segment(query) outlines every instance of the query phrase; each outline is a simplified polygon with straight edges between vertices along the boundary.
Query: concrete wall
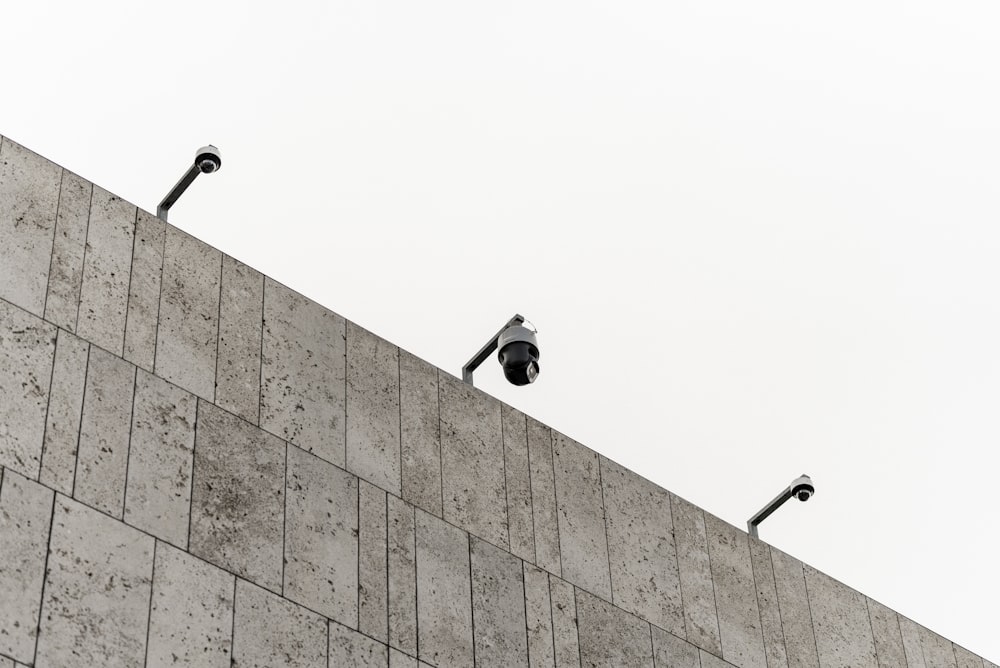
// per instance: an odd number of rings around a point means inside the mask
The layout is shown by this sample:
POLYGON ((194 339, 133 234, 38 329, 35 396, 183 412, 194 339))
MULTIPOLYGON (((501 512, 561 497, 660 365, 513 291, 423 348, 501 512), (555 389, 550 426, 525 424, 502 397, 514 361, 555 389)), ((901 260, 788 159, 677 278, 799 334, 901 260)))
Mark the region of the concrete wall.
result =
POLYGON ((741 531, 143 211, 3 138, 0 165, 0 668, 16 666, 470 666, 615 666, 783 668, 997 667, 741 531))

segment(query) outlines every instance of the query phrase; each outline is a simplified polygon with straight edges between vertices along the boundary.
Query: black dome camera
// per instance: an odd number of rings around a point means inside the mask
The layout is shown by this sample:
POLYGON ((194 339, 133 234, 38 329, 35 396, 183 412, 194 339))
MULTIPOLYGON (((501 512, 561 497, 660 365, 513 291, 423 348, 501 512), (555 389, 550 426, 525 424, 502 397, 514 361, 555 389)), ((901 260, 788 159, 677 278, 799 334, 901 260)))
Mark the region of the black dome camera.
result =
POLYGON ((195 164, 202 173, 213 173, 221 168, 221 153, 216 147, 209 145, 199 149, 196 155, 195 164))
POLYGON ((792 493, 799 501, 806 502, 815 493, 815 489, 810 478, 806 475, 802 475, 791 484, 792 493))
POLYGON ((540 356, 535 333, 528 328, 518 325, 510 326, 500 334, 497 344, 498 350, 498 358, 502 366, 505 376, 509 382, 517 386, 523 386, 534 382, 540 371, 538 360, 540 356))

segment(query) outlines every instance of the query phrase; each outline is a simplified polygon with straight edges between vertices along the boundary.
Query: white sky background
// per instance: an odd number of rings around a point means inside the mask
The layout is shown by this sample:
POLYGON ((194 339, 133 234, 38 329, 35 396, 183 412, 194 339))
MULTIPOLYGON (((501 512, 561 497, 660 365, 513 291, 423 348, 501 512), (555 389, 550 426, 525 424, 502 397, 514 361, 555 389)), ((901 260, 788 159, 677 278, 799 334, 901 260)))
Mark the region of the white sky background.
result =
POLYGON ((0 16, 0 132, 150 211, 187 168, 197 146, 214 142, 224 154, 220 173, 199 178, 171 212, 171 222, 453 374, 516 311, 539 327, 542 374, 533 387, 509 387, 493 360, 477 372, 476 385, 738 526, 803 471, 813 476, 818 492, 808 504, 791 502, 760 526, 762 538, 979 654, 1000 660, 996 473, 1000 455, 1000 7, 994 2, 615 2, 351 2, 273 3, 8 2, 0 16))

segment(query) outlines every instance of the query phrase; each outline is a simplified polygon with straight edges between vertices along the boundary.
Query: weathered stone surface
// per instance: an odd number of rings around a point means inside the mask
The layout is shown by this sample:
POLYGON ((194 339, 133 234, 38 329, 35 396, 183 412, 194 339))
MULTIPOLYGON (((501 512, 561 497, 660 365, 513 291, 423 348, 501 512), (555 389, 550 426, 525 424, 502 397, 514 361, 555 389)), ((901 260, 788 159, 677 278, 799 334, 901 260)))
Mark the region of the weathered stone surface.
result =
POLYGON ((558 504, 558 520, 563 578, 609 601, 612 597, 605 517, 602 496, 599 459, 597 454, 563 435, 554 433, 553 438, 556 496, 558 504))
POLYGON ((242 417, 255 424, 259 424, 260 398, 261 351, 264 281, 263 275, 244 264, 224 254, 222 261, 222 272, 218 356, 216 382, 216 404, 242 417))
POLYGON ((535 563, 540 567, 558 576, 562 574, 559 538, 559 525, 556 500, 551 430, 546 426, 529 417, 527 421, 528 446, 532 502, 533 530, 535 545, 535 563))
POLYGON ((359 507, 360 511, 358 576, 359 580, 358 613, 358 629, 382 642, 388 642, 387 629, 388 620, 387 509, 386 492, 362 480, 359 489, 359 507))
POLYGON ((156 374, 209 401, 214 402, 222 256, 219 251, 168 224, 166 231, 155 362, 156 374))
POLYGON ((39 317, 43 315, 53 242, 62 169, 34 153, 3 137, 0 141, 0 297, 39 317))
POLYGON ((137 207, 94 185, 89 221, 77 326, 77 335, 117 355, 122 355, 123 349, 137 207))
POLYGON ((347 435, 346 469, 398 497, 401 493, 400 429, 400 392, 398 348, 351 322, 346 322, 347 379, 346 412, 347 435))
POLYGON ((86 242, 92 192, 92 184, 71 172, 63 171, 60 187, 59 201, 45 303, 45 319, 72 333, 76 330, 86 242))
POLYGON ((350 666, 360 668, 388 668, 389 663, 387 646, 369 637, 334 622, 329 622, 329 664, 330 668, 346 667, 350 666))
POLYGON ((172 667, 180 665, 201 668, 229 668, 232 654, 234 576, 162 542, 157 544, 154 568, 146 668, 172 667))
POLYGON ((506 405, 502 405, 501 411, 503 435, 505 470, 505 479, 507 494, 507 509, 509 529, 510 552, 527 561, 534 561, 535 554, 530 475, 528 453, 526 415, 506 405))
POLYGON ((680 638, 653 625, 651 629, 654 652, 654 662, 657 667, 680 668, 701 668, 698 648, 680 638))
POLYGON ((89 352, 89 343, 63 330, 58 331, 47 415, 39 481, 67 495, 72 496, 76 468, 78 443, 89 352))
MULTIPOLYGON (((984 660, 980 657, 954 643, 953 647, 956 660, 957 668, 984 668, 984 660)), ((880 668, 882 668, 881 659, 880 655, 880 668)))
POLYGON ((921 627, 921 643, 924 659, 928 666, 932 666, 935 668, 956 668, 956 659, 952 643, 946 639, 924 627, 921 627))
POLYGON ((346 393, 345 322, 343 318, 270 279, 265 277, 261 404, 260 424, 263 428, 341 467, 345 467, 345 397, 346 393))
POLYGON ((767 668, 764 646, 747 534, 712 515, 706 514, 706 527, 720 631, 723 650, 722 655, 726 660, 743 668, 767 668))
POLYGON ((553 641, 552 616, 549 588, 549 580, 546 572, 527 563, 523 563, 524 592, 529 664, 532 668, 550 668, 555 665, 555 653, 553 641))
POLYGON ((440 517, 443 513, 442 497, 439 402, 438 397, 438 369, 404 350, 400 350, 401 471, 402 497, 410 503, 440 517))
POLYGON ((787 658, 789 668, 816 668, 820 666, 802 563, 782 552, 772 547, 770 551, 782 623, 787 658))
POLYGON ((23 662, 33 663, 40 604, 53 503, 52 491, 19 475, 10 469, 0 471, 0 494, 0 602, 0 653, 13 657, 23 662))
POLYGON ((166 228, 164 221, 140 209, 137 214, 126 322, 124 348, 124 358, 151 373, 154 369, 159 315, 160 295, 166 228))
POLYGON ((866 600, 871 622, 879 668, 907 668, 907 664, 900 630, 896 613, 888 608, 871 599, 866 600))
POLYGON ((577 608, 579 620, 580 650, 583 666, 598 668, 653 667, 652 645, 648 623, 584 591, 577 589, 577 608))
POLYGON ((864 596, 809 566, 805 566, 804 571, 820 663, 823 668, 877 668, 874 641, 864 596))
POLYGON ((549 579, 556 668, 563 668, 575 666, 580 666, 580 641, 577 614, 576 594, 573 586, 563 580, 551 575, 549 579))
POLYGON ((412 655, 417 655, 416 562, 415 525, 415 508, 403 500, 387 494, 388 540, 388 630, 389 644, 412 655))
POLYGON ((282 540, 283 532, 285 444, 277 438, 206 402, 199 402, 193 478, 190 552, 273 591, 280 591, 282 580, 282 540))
POLYGON ((475 537, 470 537, 470 544, 473 614, 475 633, 475 655, 477 665, 501 665, 511 667, 521 666, 527 668, 528 664, 525 607, 525 596, 521 560, 514 556, 475 537))
POLYGON ((144 371, 137 371, 124 517, 126 522, 185 550, 188 542, 197 399, 186 391, 144 371))
POLYGON ((358 618, 358 478, 313 455, 293 446, 288 446, 286 481, 284 596, 341 623, 356 627, 358 618))
POLYGON ((606 516, 612 588, 616 605, 678 636, 684 636, 684 620, 676 553, 673 535, 670 497, 667 491, 612 461, 601 457, 601 475, 606 516))
POLYGON ((925 662, 921 642, 921 627, 912 621, 906 618, 901 615, 897 615, 908 668, 935 668, 925 662))
POLYGON ((154 539, 99 512, 63 497, 56 497, 36 661, 37 666, 142 666, 145 659, 154 547, 154 539))
POLYGON ((507 548, 509 543, 508 537, 500 402, 448 374, 440 374, 441 418, 441 436, 444 518, 497 545, 507 548))
POLYGON ((56 342, 56 327, 4 301, 0 301, 0 466, 8 467, 32 479, 37 479, 39 475, 50 381, 56 342))
POLYGON ((671 495, 672 515, 678 558, 678 565, 684 609, 686 636, 688 641, 716 655, 723 654, 708 547, 704 514, 701 509, 676 496, 671 495))
POLYGON ((242 668, 326 668, 328 646, 327 623, 321 616, 241 579, 237 579, 235 598, 235 617, 233 629, 233 665, 242 668))
POLYGON ((416 513, 416 529, 419 653, 419 659, 438 666, 473 667, 473 634, 471 601, 470 564, 468 537, 464 532, 419 509, 416 513))
POLYGON ((419 668, 418 660, 399 651, 394 648, 390 647, 389 652, 389 668, 419 668))
POLYGON ((722 659, 703 650, 700 650, 700 659, 702 668, 736 668, 734 665, 722 659))
POLYGON ((769 546, 758 539, 750 537, 749 542, 754 581, 756 585, 756 593, 766 658, 768 668, 786 668, 788 664, 780 613, 769 546))

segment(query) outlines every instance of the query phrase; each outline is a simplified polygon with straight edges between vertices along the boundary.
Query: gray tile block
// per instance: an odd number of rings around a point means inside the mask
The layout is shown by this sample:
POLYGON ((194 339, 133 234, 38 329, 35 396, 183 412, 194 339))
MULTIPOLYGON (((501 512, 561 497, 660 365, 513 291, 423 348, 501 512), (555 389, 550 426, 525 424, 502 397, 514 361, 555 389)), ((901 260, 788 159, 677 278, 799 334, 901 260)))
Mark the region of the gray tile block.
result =
POLYGON ((930 630, 925 627, 921 627, 921 643, 924 659, 928 665, 937 668, 956 668, 956 659, 952 643, 948 640, 930 630))
POLYGON ((775 582, 769 546, 761 540, 750 537, 749 542, 754 581, 756 585, 756 593, 766 658, 768 668, 787 668, 788 663, 775 582))
POLYGON ((206 402, 199 402, 196 432, 189 552, 273 591, 280 591, 282 580, 282 539, 283 533, 285 445, 281 440, 206 402))
POLYGON ((558 576, 562 575, 560 551, 557 506, 556 501, 551 429, 529 417, 527 421, 527 434, 532 502, 533 530, 535 545, 535 563, 540 567, 558 576))
POLYGON ((24 662, 33 663, 46 556, 53 505, 52 491, 19 475, 11 469, 1 470, 0 497, 0 602, 0 652, 24 662))
POLYGON ((523 572, 529 665, 533 668, 550 668, 555 665, 555 653, 553 641, 552 615, 548 573, 527 563, 523 563, 523 572))
POLYGON ((507 548, 509 544, 507 518, 500 402, 452 376, 442 373, 439 378, 441 403, 441 436, 444 518, 449 521, 494 544, 507 548))
POLYGON ((875 643, 879 668, 908 668, 902 638, 896 613, 885 606, 871 599, 866 599, 875 643))
POLYGON ((156 374, 209 401, 214 401, 222 261, 221 252, 168 224, 166 231, 155 361, 156 374))
POLYGON ((264 275, 224 254, 222 262, 222 274, 218 355, 216 385, 216 404, 242 417, 255 424, 259 423, 260 399, 261 351, 264 275))
POLYGON ((0 296, 39 317, 43 316, 55 224, 61 176, 61 168, 4 137, 0 142, 0 296))
POLYGON ((142 666, 145 658, 153 563, 154 539, 97 511, 57 495, 52 530, 37 652, 37 666, 142 666))
POLYGON ((228 668, 231 662, 235 576, 162 542, 156 544, 146 668, 170 667, 180 665, 200 668, 228 668))
POLYGON ((510 552, 524 560, 535 562, 535 552, 529 459, 528 455, 526 415, 506 405, 502 405, 501 411, 503 435, 508 522, 509 528, 510 552))
POLYGON ((326 668, 328 647, 327 622, 319 615, 241 579, 237 579, 235 598, 235 617, 233 629, 233 665, 242 668, 326 668))
POLYGON ((284 596, 341 623, 356 627, 358 616, 358 478, 313 455, 293 446, 288 446, 286 481, 284 557, 284 596))
POLYGON ((702 668, 735 668, 734 664, 732 664, 718 657, 703 650, 699 650, 700 654, 700 659, 702 668))
MULTIPOLYGON (((975 654, 957 645, 954 645, 954 652, 957 664, 957 668, 984 668, 985 664, 983 659, 975 654)), ((880 662, 880 668, 882 667, 880 662)))
POLYGON ((166 225, 163 221, 149 213, 139 210, 137 214, 128 301, 123 358, 150 372, 154 369, 165 236, 166 225))
POLYGON ((565 668, 581 665, 580 650, 580 638, 577 614, 576 594, 573 586, 557 577, 550 575, 549 580, 556 668, 565 668))
POLYGON ((608 549, 602 493, 599 459, 596 453, 561 434, 553 433, 553 447, 556 494, 558 505, 558 525, 561 553, 562 575, 565 579, 586 590, 608 600, 612 598, 608 549))
POLYGON ((525 594, 521 560, 507 552, 474 537, 470 537, 470 546, 475 656, 477 665, 489 665, 528 668, 528 653, 526 629, 525 594))
POLYGON ((908 668, 933 668, 933 666, 925 662, 922 646, 921 637, 921 627, 907 618, 897 614, 900 631, 908 668))
POLYGON ((186 550, 188 542, 197 399, 186 391, 140 369, 137 373, 133 413, 124 518, 126 522, 178 547, 186 550))
POLYGON ((712 515, 706 514, 706 527, 722 645, 722 655, 726 660, 743 668, 767 668, 761 624, 747 534, 712 515))
POLYGON ((789 668, 816 668, 820 666, 802 563, 782 552, 772 547, 771 557, 776 589, 781 616, 787 658, 789 668))
POLYGON ((649 623, 634 616, 589 593, 577 589, 577 611, 579 619, 580 651, 583 666, 598 668, 621 668, 632 667, 653 668, 653 650, 649 623))
POLYGON ((8 467, 32 479, 37 479, 39 475, 48 398, 56 341, 56 327, 4 301, 0 301, 0 466, 8 467))
POLYGON ((2 656, 0 656, 0 668, 19 668, 20 664, 15 663, 13 660, 2 656))
POLYGON ((418 660, 394 648, 390 647, 389 652, 389 668, 419 668, 418 660))
POLYGON ((60 187, 59 201, 45 303, 45 319, 73 333, 76 328, 82 279, 87 231, 93 187, 91 183, 68 171, 64 171, 60 187))
POLYGON ((263 428, 341 467, 345 467, 345 397, 346 393, 345 322, 343 318, 270 279, 265 277, 261 404, 260 424, 263 428))
POLYGON ((58 331, 47 415, 39 481, 68 496, 72 495, 77 459, 77 452, 90 344, 64 330, 58 331))
POLYGON ((329 622, 329 668, 388 668, 389 663, 387 646, 369 637, 334 622, 329 622))
POLYGON ((94 185, 88 228, 76 334, 117 355, 123 355, 124 337, 137 207, 94 185))
POLYGON ((416 514, 416 528, 419 654, 419 659, 438 666, 473 667, 473 637, 469 546, 467 533, 419 509, 416 514))
POLYGON ((415 511, 414 507, 402 500, 387 494, 388 540, 388 631, 389 644, 412 655, 417 655, 417 637, 415 511))
POLYGON ((388 609, 387 516, 387 499, 384 491, 362 480, 359 484, 359 550, 358 573, 359 582, 358 609, 358 629, 382 642, 387 642, 388 609))
POLYGON ((606 516, 614 604, 678 636, 684 636, 684 620, 669 493, 658 486, 612 461, 601 457, 601 473, 606 516))
POLYGON ((80 431, 77 468, 73 498, 118 518, 123 515, 136 367, 118 357, 92 346, 89 358, 80 431))
POLYGON ((698 648, 682 639, 655 626, 651 626, 655 666, 671 668, 701 668, 698 648))
POLYGON ((442 494, 438 381, 438 369, 404 350, 400 350, 401 475, 402 498, 418 507, 438 516, 442 516, 442 494))
POLYGON ((347 470, 397 496, 401 494, 399 348, 351 322, 346 322, 347 383, 346 406, 346 466, 347 470))
POLYGON ((823 668, 877 668, 874 640, 864 596, 824 574, 808 566, 804 566, 804 571, 820 663, 823 668))
POLYGON ((709 553, 704 513, 701 509, 678 497, 671 495, 672 511, 685 620, 686 640, 716 655, 722 654, 722 648, 709 553))

